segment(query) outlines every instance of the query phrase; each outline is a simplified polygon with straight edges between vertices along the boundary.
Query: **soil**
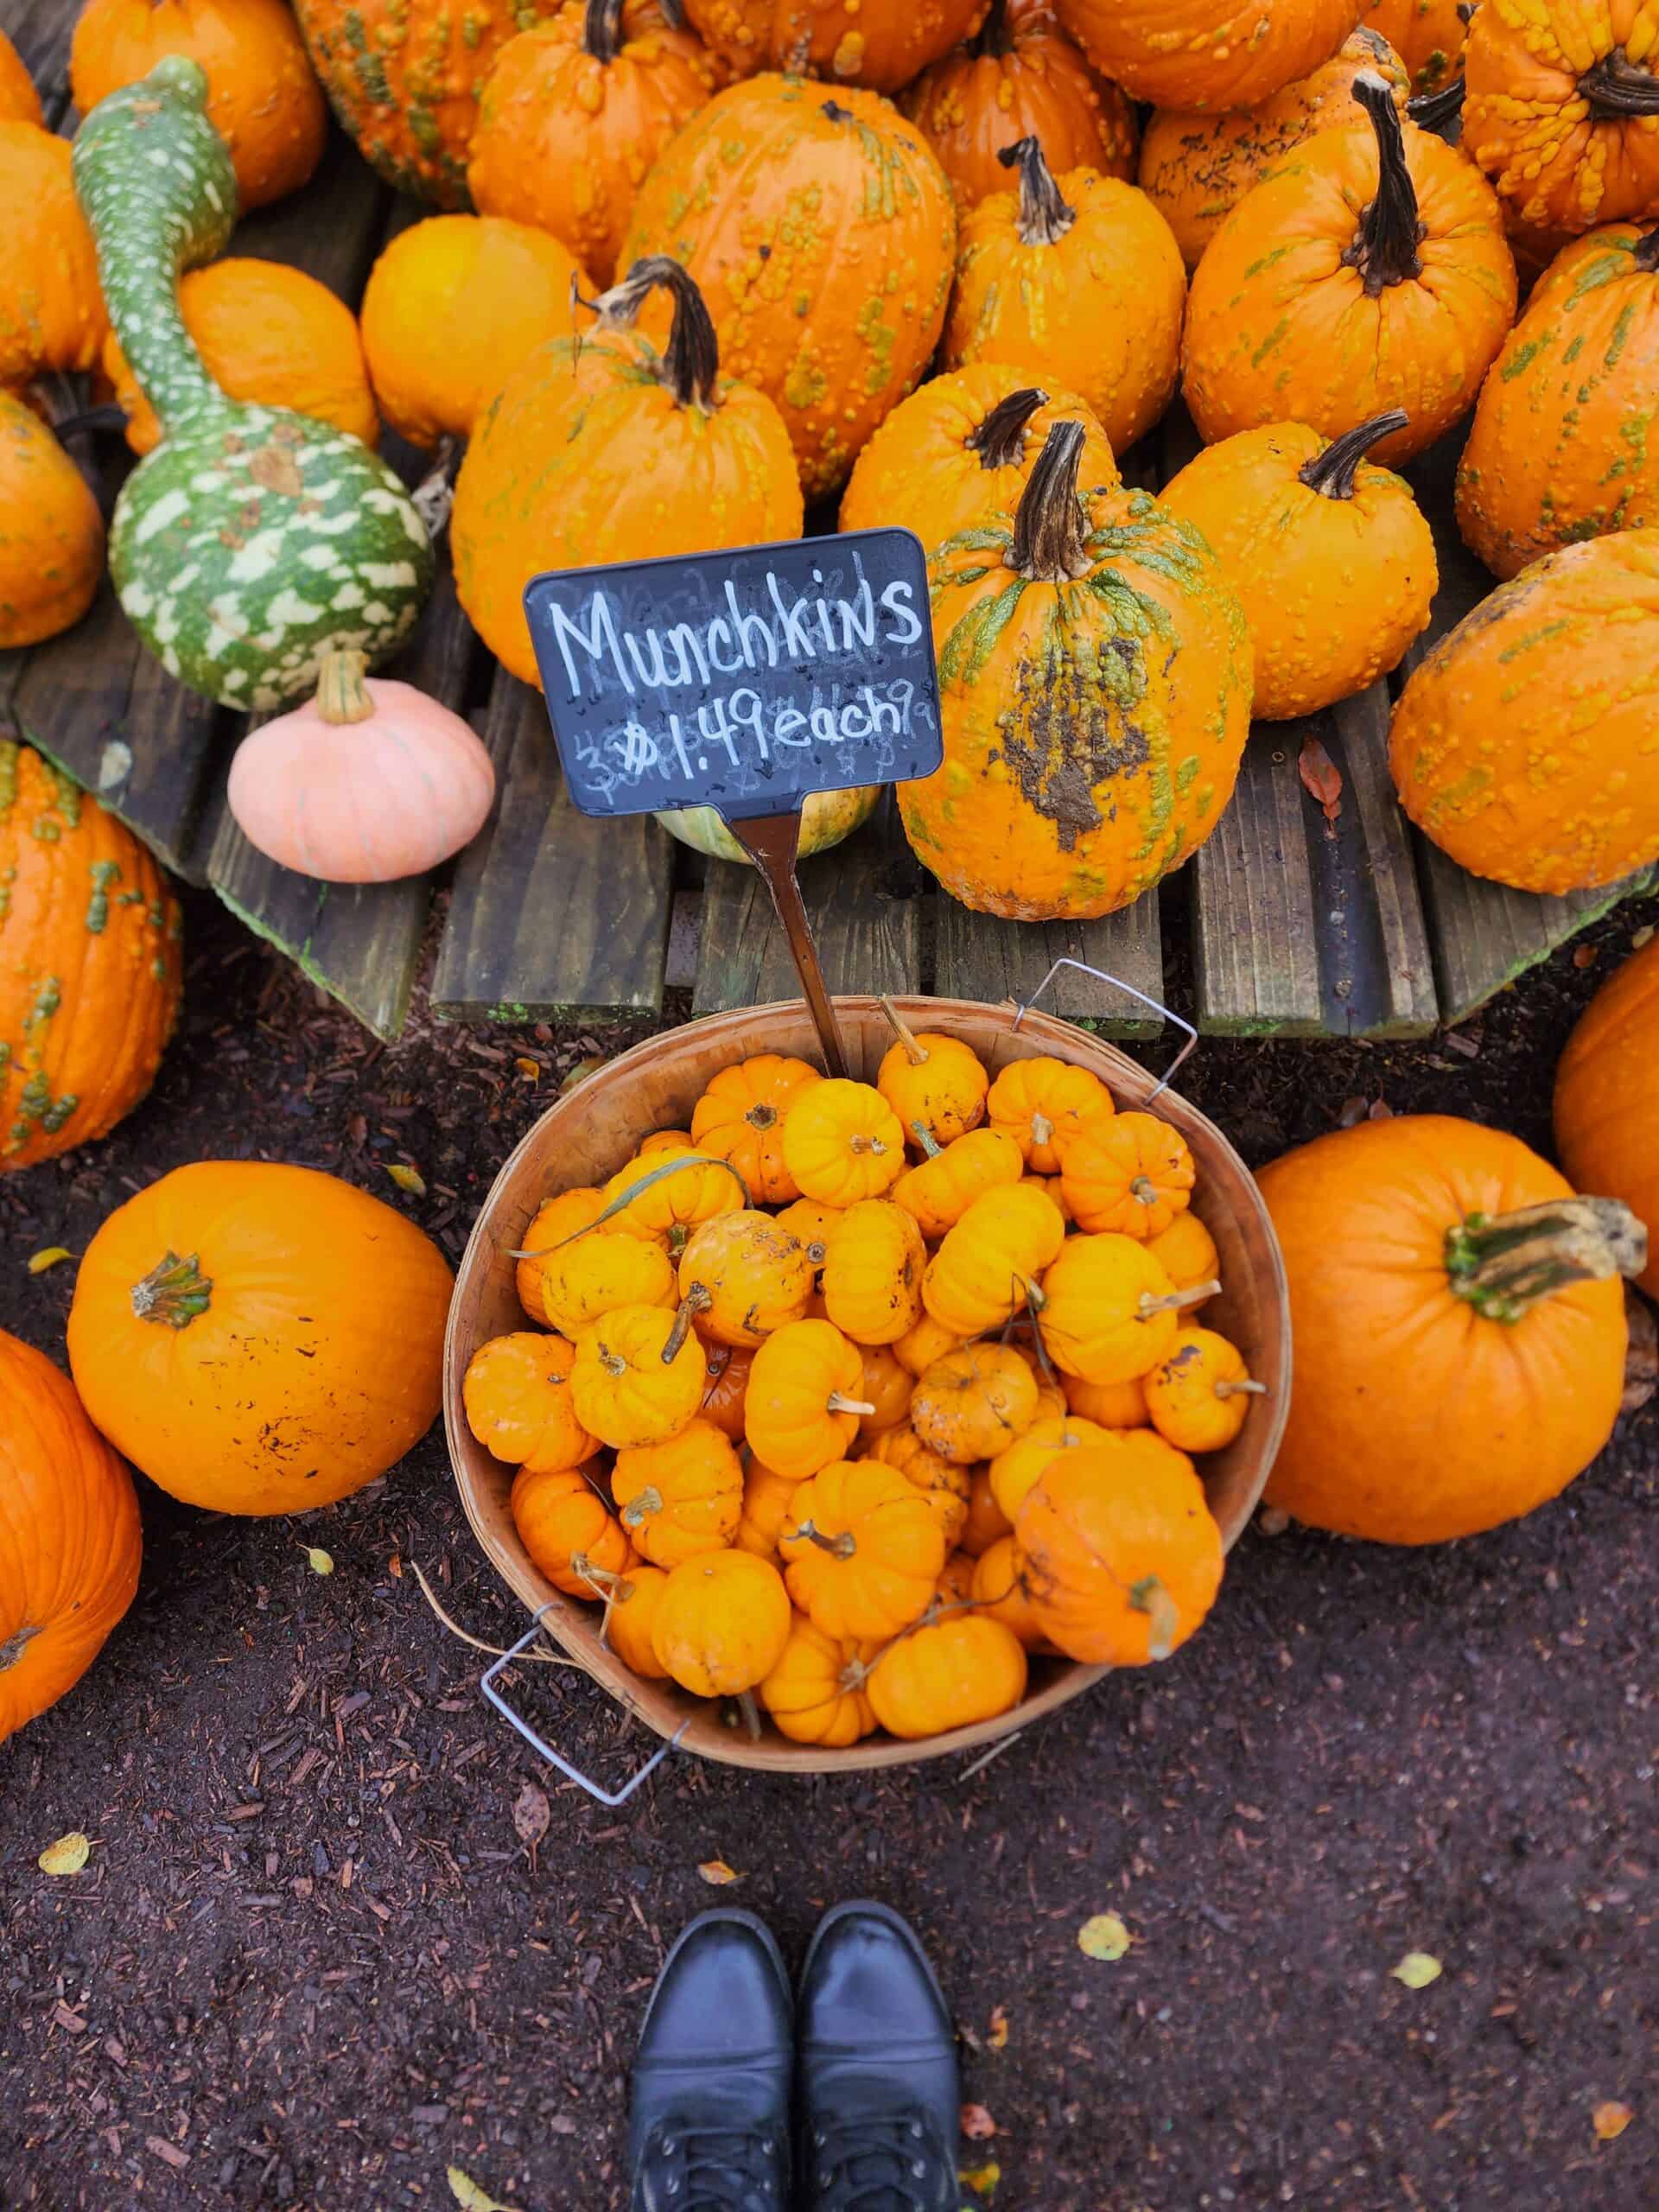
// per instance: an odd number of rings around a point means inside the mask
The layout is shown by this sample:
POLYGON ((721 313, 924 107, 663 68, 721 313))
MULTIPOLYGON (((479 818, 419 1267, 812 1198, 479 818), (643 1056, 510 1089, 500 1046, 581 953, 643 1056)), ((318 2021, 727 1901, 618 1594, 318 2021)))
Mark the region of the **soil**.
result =
MULTIPOLYGON (((966 1777, 957 1761, 842 1784, 762 1778, 674 1759, 620 1813, 601 1809, 544 1768, 479 1697, 479 1658, 438 1624, 411 1573, 418 1562, 457 1621, 493 1644, 518 1636, 520 1618, 471 1541, 435 1431, 383 1484, 305 1522, 245 1522, 186 1510, 141 1483, 147 1548, 138 1601, 86 1681, 0 1753, 0 2204, 11 2208, 280 2208, 295 2212, 449 2207, 448 2164, 524 2212, 595 2212, 626 2197, 620 2149, 631 2041, 666 1943, 713 1897, 698 1863, 724 1859, 742 1878, 722 1895, 765 1913, 792 1948, 830 1901, 872 1893, 912 1916, 935 1955, 965 2037, 963 2091, 995 2124, 962 2158, 1000 2212, 1172 2212, 1291 2205, 1342 2212, 1630 2212, 1659 2202, 1659 1967, 1655 1943, 1658 1405, 1649 1407, 1556 1504, 1486 1538, 1417 1554, 1253 1530, 1239 1547, 1213 1622, 1166 1668, 1105 1684, 966 1777), (94 1839, 90 1866, 74 1880, 38 1872, 39 1850, 76 1827, 94 1839), (1116 1965, 1084 1955, 1079 1926, 1114 1910, 1135 1940, 1116 1965), (513 1826, 526 1782, 548 1791, 552 1824, 533 1848, 513 1826), (1414 1992, 1390 1972, 1412 1950, 1442 1961, 1440 1978, 1414 1992), (1617 2101, 1635 2115, 1617 2141, 1598 2141, 1592 2113, 1617 2101)), ((60 1357, 73 1269, 24 1270, 41 1247, 81 1249, 106 1209, 162 1171, 204 1154, 281 1157, 338 1171, 401 1205, 456 1255, 495 1167, 574 1063, 630 1042, 632 1033, 459 1032, 418 1022, 398 1048, 378 1048, 205 899, 192 904, 188 1016, 153 1097, 110 1141, 0 1184, 0 1324, 60 1357), (385 1168, 417 1166, 428 1195, 404 1196, 385 1168)), ((1421 1046, 1204 1044, 1181 1082, 1255 1161, 1372 1106, 1471 1113, 1548 1146, 1548 1070, 1578 1009, 1653 908, 1626 907, 1510 993, 1459 1033, 1421 1046)), ((616 1779, 648 1749, 639 1730, 575 1674, 540 1669, 518 1695, 580 1764, 616 1779)))

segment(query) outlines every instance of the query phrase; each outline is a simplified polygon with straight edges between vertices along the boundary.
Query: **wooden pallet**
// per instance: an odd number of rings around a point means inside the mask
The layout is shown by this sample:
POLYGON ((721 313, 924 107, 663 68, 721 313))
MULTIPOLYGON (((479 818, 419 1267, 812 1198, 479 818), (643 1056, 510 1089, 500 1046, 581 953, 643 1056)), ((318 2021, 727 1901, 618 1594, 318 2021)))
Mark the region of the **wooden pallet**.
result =
MULTIPOLYGON (((1384 759, 1390 691, 1382 684, 1306 723, 1257 726, 1233 803, 1214 836, 1160 894, 1190 932, 1198 1026, 1210 1033, 1409 1037, 1462 1018, 1637 885, 1559 900, 1536 899, 1471 879, 1415 836, 1395 805, 1384 759), (1297 757, 1306 736, 1318 736, 1344 779, 1340 816, 1330 825, 1300 785, 1297 757)), ((396 671, 476 719, 498 771, 498 800, 486 830, 456 865, 430 993, 442 1018, 512 1022, 654 1012, 663 1004, 671 914, 677 895, 697 897, 701 922, 692 1001, 698 1014, 795 994, 793 976, 762 889, 749 869, 690 855, 648 819, 600 824, 578 815, 566 797, 540 696, 491 662, 457 605, 448 570, 396 671)), ((206 886, 382 1037, 403 1027, 437 880, 357 889, 326 887, 269 863, 243 840, 225 805, 225 775, 245 721, 205 704, 174 684, 138 646, 107 585, 81 625, 28 653, 0 654, 0 732, 22 735, 103 799, 180 875, 206 886)), ((971 914, 942 894, 908 851, 890 798, 846 846, 803 865, 803 887, 832 989, 930 990, 990 1001, 1030 999, 1060 958, 1102 970, 1155 1001, 1165 992, 1165 912, 1158 893, 1099 923, 1019 926, 971 914)), ((245 220, 232 250, 304 267, 354 307, 377 252, 421 210, 394 197, 336 132, 308 190, 245 220)), ((1452 452, 1438 448, 1411 472, 1435 530, 1443 573, 1432 640, 1491 587, 1451 524, 1452 452)), ((8 24, 60 128, 72 128, 66 61, 73 11, 58 0, 9 0, 8 24)), ((1059 1014, 1117 1036, 1154 1036, 1162 1017, 1104 980, 1065 967, 1044 1001, 1059 1014)), ((1130 479, 1155 488, 1194 448, 1180 410, 1125 463, 1130 479)), ((108 440, 95 458, 106 507, 127 465, 108 440)), ((421 457, 394 445, 390 456, 412 477, 421 457)))

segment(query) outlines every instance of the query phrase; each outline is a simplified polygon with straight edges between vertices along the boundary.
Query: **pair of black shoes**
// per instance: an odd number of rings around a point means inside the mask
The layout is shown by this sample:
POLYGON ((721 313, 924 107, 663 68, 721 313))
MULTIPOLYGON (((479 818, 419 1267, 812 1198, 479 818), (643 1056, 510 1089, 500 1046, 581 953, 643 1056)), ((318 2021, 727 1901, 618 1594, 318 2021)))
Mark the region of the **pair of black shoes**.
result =
POLYGON ((731 1909, 706 1912, 685 1929, 670 1955, 650 2003, 636 2057, 631 2120, 632 2212, 956 2212, 960 2202, 955 2158, 959 2097, 952 2018, 919 1942, 900 1917, 880 1904, 849 1903, 831 1910, 818 1926, 794 1992, 778 1943, 753 1915, 731 1909))

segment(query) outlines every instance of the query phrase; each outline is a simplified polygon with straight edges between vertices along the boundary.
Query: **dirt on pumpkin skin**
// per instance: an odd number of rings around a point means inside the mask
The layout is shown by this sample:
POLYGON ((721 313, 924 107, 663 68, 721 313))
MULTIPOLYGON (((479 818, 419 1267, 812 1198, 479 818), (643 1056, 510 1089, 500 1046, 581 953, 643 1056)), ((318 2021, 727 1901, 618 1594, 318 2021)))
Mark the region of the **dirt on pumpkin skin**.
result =
MULTIPOLYGON (((1421 1554, 1252 1532, 1238 1548, 1212 1623, 1168 1666, 1108 1682, 963 1780, 958 1760, 832 1786, 675 1763, 619 1813, 564 1788, 480 1700, 477 1657, 439 1627, 413 1580, 418 1561, 460 1623, 499 1644, 521 1619, 473 1544, 435 1433, 372 1491, 303 1521, 242 1522, 183 1509, 141 1484, 147 1548, 139 1599, 86 1681, 0 1751, 0 2205, 59 2211, 435 2211, 452 2164, 524 2212, 600 2212, 622 2202, 621 2124, 630 2044, 665 1943, 716 1894, 767 1914, 793 1951, 829 1901, 866 1892, 912 1914, 932 1948, 965 2037, 963 2090, 998 2131, 963 2145, 964 2169, 1001 2168, 995 2211, 1629 2212, 1659 2202, 1659 1961, 1656 1960, 1659 1406, 1652 1406, 1557 1504, 1489 1537, 1421 1554), (1121 1915, 1133 1945, 1116 1964, 1084 1956, 1077 1932, 1103 1913, 1121 1915), (49 1878, 36 1853, 77 1827, 94 1840, 85 1873, 49 1878), (512 1815, 527 1782, 549 1792, 551 1825, 532 1848, 512 1815), (1440 1960, 1441 1977, 1414 1992, 1389 1971, 1413 1950, 1440 1960), (1610 2103, 1635 2115, 1616 2141, 1597 2142, 1592 2114, 1610 2103), (742 1879, 716 1893, 696 1869, 719 1859, 742 1879)), ((25 1272, 31 1252, 84 1245, 105 1210, 166 1167, 212 1153, 276 1156, 340 1171, 399 1205, 456 1254, 495 1167, 573 1062, 631 1033, 432 1030, 385 1052, 200 899, 191 902, 187 1019, 153 1101, 108 1142, 0 1182, 0 1325, 59 1354, 73 1271, 25 1272), (385 1168, 417 1165, 428 1195, 404 1196, 385 1168)), ((1369 1106, 1467 1111, 1548 1141, 1548 1073, 1575 1012, 1651 909, 1628 908, 1590 934, 1594 966, 1562 953, 1463 1031, 1478 1047, 1205 1045, 1182 1083, 1257 1161, 1369 1106)), ((574 1673, 540 1669, 518 1695, 568 1753, 614 1779, 647 1749, 639 1732, 574 1673)))

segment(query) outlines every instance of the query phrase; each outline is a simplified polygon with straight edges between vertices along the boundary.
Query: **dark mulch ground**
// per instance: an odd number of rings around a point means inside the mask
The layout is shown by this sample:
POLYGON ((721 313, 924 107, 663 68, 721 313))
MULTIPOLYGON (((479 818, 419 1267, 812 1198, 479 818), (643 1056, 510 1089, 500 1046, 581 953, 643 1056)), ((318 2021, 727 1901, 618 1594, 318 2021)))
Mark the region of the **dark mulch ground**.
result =
MULTIPOLYGON (((512 1803, 538 1764, 479 1700, 476 1658, 438 1627, 408 1570, 418 1560, 475 1634, 516 1635, 514 1611, 470 1541, 436 1433, 374 1491, 302 1524, 210 1519, 143 1487, 147 1551, 139 1601, 86 1681, 0 1753, 0 2199, 7 2208, 267 2207, 331 2212, 449 2205, 448 2163, 529 2212, 587 2212, 620 2201, 619 2132, 631 2038, 666 1941, 709 1897, 696 1864, 721 1856, 791 1945, 831 1899, 868 1891, 915 1916, 969 2035, 964 2089, 994 2116, 998 2212, 1171 2212, 1293 2205, 1339 2212, 1633 2212, 1659 2202, 1659 1974, 1654 1942, 1657 1407, 1635 1418, 1564 1500, 1519 1526, 1431 1554, 1390 1554, 1294 1535, 1246 1537, 1211 1626, 1168 1669, 1104 1686, 967 1782, 937 1766, 840 1788, 676 1764, 619 1815, 555 1789, 551 1830, 533 1858, 513 1833, 512 1803), (1110 1909, 1136 1938, 1121 1964, 1091 1963, 1076 1946, 1081 1923, 1110 1909), (75 1827, 97 1839, 90 1870, 72 1882, 36 1872, 41 1846, 75 1827), (1389 1970, 1412 1948, 1442 1958, 1443 1978, 1413 1994, 1389 1970), (1620 2140, 1598 2145, 1591 2113, 1616 2099, 1637 2115, 1620 2140), (326 1543, 337 1572, 313 1574, 306 1544, 326 1543)), ((86 1155, 0 1183, 0 1324, 59 1354, 72 1270, 28 1276, 26 1255, 52 1243, 79 1249, 108 1206, 162 1170, 203 1154, 259 1153, 334 1168, 394 1199, 457 1253, 490 1175, 573 1059, 622 1039, 435 1032, 379 1052, 207 902, 196 903, 188 1021, 147 1109, 86 1155), (382 1167, 417 1163, 430 1195, 401 1199, 382 1167)), ((1563 955, 1468 1028, 1476 1058, 1449 1047, 1205 1046, 1185 1084, 1258 1160, 1369 1102, 1471 1112, 1548 1143, 1548 1072, 1575 1011, 1645 915, 1630 907, 1592 934, 1594 966, 1563 955)), ((576 1675, 541 1669, 525 1695, 582 1760, 616 1774, 641 1755, 642 1738, 576 1675)))

